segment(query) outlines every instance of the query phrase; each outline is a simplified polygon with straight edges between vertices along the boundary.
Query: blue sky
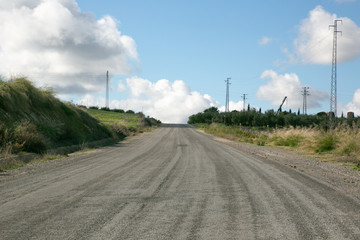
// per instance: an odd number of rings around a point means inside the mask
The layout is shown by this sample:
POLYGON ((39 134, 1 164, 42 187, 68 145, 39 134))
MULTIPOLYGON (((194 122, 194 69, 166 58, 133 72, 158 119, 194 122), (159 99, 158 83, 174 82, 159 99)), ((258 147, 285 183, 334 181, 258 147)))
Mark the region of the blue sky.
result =
MULTIPOLYGON (((110 52, 108 61, 83 60, 86 50, 78 50, 88 47, 92 57, 107 58, 98 53, 92 53, 93 45, 71 44, 71 53, 79 52, 79 62, 84 62, 82 66, 91 66, 91 70, 83 69, 67 78, 76 80, 76 76, 82 78, 88 74, 92 77, 103 78, 108 64, 112 77, 111 96, 112 107, 127 109, 131 108, 170 122, 184 122, 189 114, 195 113, 211 106, 223 107, 225 103, 225 79, 231 76, 230 97, 232 109, 242 110, 241 94, 247 94, 246 104, 265 110, 270 109, 277 109, 285 95, 289 95, 284 107, 296 111, 303 106, 301 92, 303 86, 309 86, 308 113, 316 113, 320 111, 329 111, 329 98, 331 70, 332 31, 329 27, 334 18, 345 19, 338 29, 344 32, 338 36, 338 112, 354 111, 356 115, 360 115, 360 83, 359 79, 360 71, 360 16, 360 4, 358 0, 288 1, 283 0, 265 1, 194 1, 184 0, 180 1, 112 0, 97 1, 85 0, 57 0, 67 9, 72 9, 73 16, 81 15, 82 21, 99 22, 105 18, 107 28, 102 28, 104 35, 116 32, 111 24, 111 20, 117 23, 115 27, 120 35, 126 37, 121 48, 126 52, 115 56, 110 52), (113 61, 121 62, 120 66, 111 66, 113 61)), ((92 81, 80 80, 89 85, 87 89, 90 93, 81 92, 81 86, 69 84, 58 88, 59 97, 86 105, 104 105, 104 90, 98 80, 94 80, 94 87, 90 86, 92 81)), ((48 65, 34 66, 24 73, 40 85, 58 86, 59 69, 52 71, 50 67, 53 57, 48 65), (40 69, 45 69, 49 80, 38 80, 41 73, 40 69)), ((47 0, 18 1, 17 9, 24 5, 33 10, 47 0)), ((0 51, 6 52, 6 43, 0 41, 0 51)), ((3 8, 3 21, 10 8, 3 8)), ((60 55, 68 47, 62 43, 60 55)), ((64 12, 57 21, 67 16, 64 12)), ((6 29, 6 25, 0 25, 0 30, 6 29)), ((20 69, 11 73, 23 73, 20 69)), ((73 54, 71 59, 78 59, 73 54)), ((101 31, 93 34, 101 35, 101 31)))

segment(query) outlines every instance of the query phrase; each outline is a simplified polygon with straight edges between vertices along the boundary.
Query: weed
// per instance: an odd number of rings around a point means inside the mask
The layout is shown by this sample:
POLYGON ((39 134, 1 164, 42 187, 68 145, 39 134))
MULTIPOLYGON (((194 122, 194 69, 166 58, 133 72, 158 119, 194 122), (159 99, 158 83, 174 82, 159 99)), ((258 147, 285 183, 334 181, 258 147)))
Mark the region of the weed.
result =
POLYGON ((352 169, 360 171, 360 162, 358 163, 352 167, 354 168, 352 169))

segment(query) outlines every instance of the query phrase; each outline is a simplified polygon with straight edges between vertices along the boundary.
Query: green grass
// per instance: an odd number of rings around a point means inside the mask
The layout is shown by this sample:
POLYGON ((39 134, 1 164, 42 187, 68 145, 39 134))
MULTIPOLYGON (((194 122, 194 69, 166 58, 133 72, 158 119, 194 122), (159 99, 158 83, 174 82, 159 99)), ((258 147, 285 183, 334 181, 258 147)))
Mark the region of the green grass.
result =
POLYGON ((352 169, 360 171, 360 163, 358 163, 352 167, 354 168, 352 169))
POLYGON ((18 78, 6 82, 0 80, 0 147, 2 153, 7 148, 9 144, 13 145, 12 153, 16 153, 21 151, 41 153, 49 149, 64 146, 78 144, 85 142, 99 140, 113 136, 111 131, 88 114, 72 104, 62 102, 54 97, 53 93, 48 89, 39 89, 33 86, 33 84, 25 78, 18 78))
POLYGON ((119 122, 125 122, 128 126, 132 126, 136 127, 139 123, 140 122, 139 115, 126 113, 120 113, 111 111, 92 109, 87 109, 86 111, 92 116, 96 118, 102 122, 103 123, 109 125, 115 124, 119 122))
POLYGON ((277 146, 284 146, 293 147, 298 147, 301 142, 302 142, 304 138, 302 136, 295 134, 291 134, 287 136, 282 136, 276 135, 269 140, 274 143, 277 146))
POLYGON ((95 118, 99 120, 102 124, 108 127, 114 133, 116 138, 122 139, 128 136, 135 135, 142 132, 151 130, 159 125, 161 122, 152 118, 147 118, 141 113, 136 114, 131 112, 132 113, 122 113, 115 110, 106 110, 91 108, 88 109, 85 109, 85 111, 95 118))
POLYGON ((330 152, 335 149, 337 141, 336 135, 332 133, 325 133, 319 137, 316 143, 316 147, 315 151, 318 153, 326 153, 330 152))
MULTIPOLYGON (((29 81, 25 78, 18 78, 7 81, 0 79, 0 158, 23 152, 42 154, 51 149, 75 145, 79 145, 90 142, 111 138, 118 140, 130 135, 144 131, 150 127, 158 125, 160 122, 152 118, 146 118, 141 114, 135 114, 131 111, 128 113, 124 113, 94 109, 87 109, 81 108, 70 103, 66 103, 61 101, 55 97, 51 89, 41 89, 37 88, 29 81)), ((8 169, 20 166, 24 163, 13 162, 8 157, 6 162, 0 162, 0 169, 8 169)))

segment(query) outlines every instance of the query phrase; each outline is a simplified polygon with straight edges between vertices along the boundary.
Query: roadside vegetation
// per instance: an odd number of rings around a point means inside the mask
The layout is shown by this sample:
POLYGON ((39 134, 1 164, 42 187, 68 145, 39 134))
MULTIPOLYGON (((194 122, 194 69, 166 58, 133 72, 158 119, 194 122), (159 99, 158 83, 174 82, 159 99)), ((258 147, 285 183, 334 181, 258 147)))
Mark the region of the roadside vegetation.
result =
POLYGON ((97 107, 93 107, 87 108, 83 106, 79 106, 90 115, 97 119, 104 125, 111 130, 115 138, 122 139, 128 136, 136 135, 136 134, 144 132, 149 131, 159 126, 161 123, 160 121, 150 117, 145 117, 144 113, 136 113, 131 110, 126 111, 119 109, 105 109, 107 108, 98 109, 97 107))
POLYGON ((189 117, 189 123, 194 125, 208 133, 235 141, 244 142, 264 146, 274 146, 284 148, 304 154, 314 156, 324 161, 330 161, 336 163, 342 163, 351 165, 355 169, 360 170, 360 118, 355 118, 350 119, 340 118, 330 120, 326 114, 322 113, 315 115, 303 115, 285 112, 281 112, 277 114, 272 110, 262 113, 253 109, 248 111, 225 113, 221 113, 215 108, 211 108, 189 117))
MULTIPOLYGON (((44 154, 52 149, 76 145, 86 146, 87 143, 109 139, 115 142, 128 136, 148 130, 160 124, 160 122, 152 118, 147 118, 141 113, 135 114, 132 110, 127 113, 121 110, 97 109, 95 106, 89 109, 77 106, 71 103, 62 102, 54 96, 54 92, 50 89, 40 89, 35 87, 30 81, 25 78, 18 78, 7 81, 0 79, 0 170, 8 169, 25 164, 28 160, 17 161, 12 157, 15 155, 44 154)), ((47 156, 43 158, 54 158, 54 156, 47 156)))

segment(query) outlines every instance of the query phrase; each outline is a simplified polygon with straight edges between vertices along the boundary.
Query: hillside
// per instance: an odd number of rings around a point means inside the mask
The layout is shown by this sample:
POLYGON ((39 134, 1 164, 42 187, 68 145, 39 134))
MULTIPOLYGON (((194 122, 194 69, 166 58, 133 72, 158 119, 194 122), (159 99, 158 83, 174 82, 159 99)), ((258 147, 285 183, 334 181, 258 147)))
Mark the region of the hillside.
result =
MULTIPOLYGON (((38 89, 29 81, 25 78, 19 78, 8 81, 4 81, 0 80, 0 152, 3 154, 10 154, 22 152, 42 153, 50 149, 66 146, 81 144, 94 141, 111 138, 115 140, 125 137, 130 130, 125 120, 120 122, 103 123, 96 117, 102 113, 113 114, 112 112, 93 109, 84 109, 76 106, 70 103, 65 103, 56 98, 51 90, 47 89, 38 89)), ((147 120, 141 115, 132 114, 133 120, 137 122, 144 122, 144 124, 134 124, 133 129, 134 132, 139 131, 139 126, 145 126, 147 120)), ((117 113, 125 118, 125 114, 117 113)))

